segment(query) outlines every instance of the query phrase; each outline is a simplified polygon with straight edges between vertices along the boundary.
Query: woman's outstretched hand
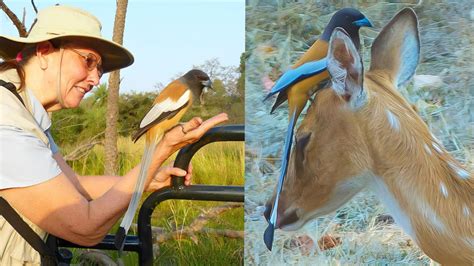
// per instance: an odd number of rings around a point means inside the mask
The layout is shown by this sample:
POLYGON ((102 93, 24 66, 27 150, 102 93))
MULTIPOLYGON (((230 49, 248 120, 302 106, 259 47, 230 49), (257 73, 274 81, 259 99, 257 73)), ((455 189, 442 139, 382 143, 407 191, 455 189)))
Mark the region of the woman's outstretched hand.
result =
POLYGON ((168 131, 164 136, 161 142, 163 146, 162 148, 166 150, 171 154, 183 147, 189 144, 193 143, 197 141, 210 129, 215 126, 228 120, 228 116, 226 113, 222 113, 202 122, 202 118, 196 117, 192 118, 191 120, 183 124, 181 124, 168 131))

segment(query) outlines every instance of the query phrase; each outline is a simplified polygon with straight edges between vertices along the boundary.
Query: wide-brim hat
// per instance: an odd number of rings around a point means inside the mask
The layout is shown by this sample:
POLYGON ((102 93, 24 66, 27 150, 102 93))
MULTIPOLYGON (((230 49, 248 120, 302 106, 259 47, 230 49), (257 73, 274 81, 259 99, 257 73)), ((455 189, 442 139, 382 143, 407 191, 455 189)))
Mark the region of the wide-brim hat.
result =
POLYGON ((108 72, 126 67, 132 64, 134 60, 133 55, 124 47, 112 41, 110 41, 102 37, 101 32, 102 27, 98 19, 91 14, 83 10, 69 6, 60 5, 53 6, 43 9, 38 12, 36 21, 27 37, 13 37, 0 35, 0 57, 6 60, 15 58, 20 51, 28 44, 38 43, 43 41, 66 40, 77 41, 96 51, 101 55, 103 71, 108 72))

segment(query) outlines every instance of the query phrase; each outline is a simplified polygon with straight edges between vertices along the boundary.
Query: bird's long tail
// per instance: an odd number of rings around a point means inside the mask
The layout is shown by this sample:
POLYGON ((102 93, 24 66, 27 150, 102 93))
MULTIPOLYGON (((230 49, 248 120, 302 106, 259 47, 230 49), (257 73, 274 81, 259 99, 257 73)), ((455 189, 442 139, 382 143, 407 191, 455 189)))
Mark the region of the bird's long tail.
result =
POLYGON ((141 166, 138 178, 133 192, 132 197, 127 210, 123 218, 119 228, 116 234, 115 240, 115 244, 116 248, 122 251, 124 246, 126 236, 130 227, 136 212, 139 203, 142 196, 147 175, 148 175, 148 169, 150 165, 155 149, 162 136, 156 138, 148 144, 148 142, 145 146, 144 153, 142 159, 141 166))
POLYGON ((275 225, 276 223, 279 198, 287 171, 288 163, 293 139, 293 135, 296 118, 296 111, 294 111, 289 122, 287 134, 285 139, 285 143, 284 150, 282 156, 282 161, 279 179, 275 198, 273 206, 270 215, 269 224, 264 233, 264 241, 268 249, 271 251, 273 241, 275 225))

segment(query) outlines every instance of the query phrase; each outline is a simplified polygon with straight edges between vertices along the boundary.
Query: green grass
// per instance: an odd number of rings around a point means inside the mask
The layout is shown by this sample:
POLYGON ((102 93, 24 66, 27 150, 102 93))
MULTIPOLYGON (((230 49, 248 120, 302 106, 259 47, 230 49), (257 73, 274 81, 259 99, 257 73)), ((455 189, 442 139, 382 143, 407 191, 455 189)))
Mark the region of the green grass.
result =
MULTIPOLYGON (((168 241, 159 245, 159 256, 155 257, 155 264, 164 265, 243 265, 244 239, 232 239, 203 233, 197 235, 196 239, 185 238, 168 241)), ((193 184, 232 185, 244 186, 244 143, 226 142, 224 143, 213 143, 206 146, 196 153, 192 160, 193 168, 193 184)), ((175 228, 180 228, 190 224, 204 210, 224 204, 216 202, 203 202, 178 200, 168 200, 157 206, 152 217, 152 226, 164 228, 168 232, 175 228)), ((78 174, 85 175, 98 175, 104 172, 104 152, 102 146, 96 145, 89 154, 79 160, 69 163, 78 174)), ((143 149, 143 141, 136 144, 125 138, 119 138, 119 147, 120 175, 124 174, 140 162, 143 149)), ((244 227, 244 212, 242 206, 223 213, 216 218, 211 219, 205 227, 211 228, 243 231, 244 227)), ((138 261, 138 254, 131 252, 125 252, 122 258, 125 265, 136 265, 138 261)), ((115 260, 118 256, 116 251, 107 251, 108 255, 115 260)), ((74 148, 70 147, 61 151, 65 154, 74 148)), ((118 226, 118 222, 110 232, 114 233, 118 226)), ((136 234, 132 229, 128 234, 136 234)), ((143 200, 149 195, 145 194, 143 200)))

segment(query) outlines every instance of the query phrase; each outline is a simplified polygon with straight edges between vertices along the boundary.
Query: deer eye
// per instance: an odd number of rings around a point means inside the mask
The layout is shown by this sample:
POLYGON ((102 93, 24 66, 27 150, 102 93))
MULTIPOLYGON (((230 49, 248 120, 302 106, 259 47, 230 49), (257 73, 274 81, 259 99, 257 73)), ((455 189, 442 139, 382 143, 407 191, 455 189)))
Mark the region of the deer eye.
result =
POLYGON ((302 163, 305 158, 305 151, 309 142, 311 135, 311 133, 305 133, 300 136, 298 136, 296 137, 295 146, 296 158, 297 162, 298 162, 302 163))

